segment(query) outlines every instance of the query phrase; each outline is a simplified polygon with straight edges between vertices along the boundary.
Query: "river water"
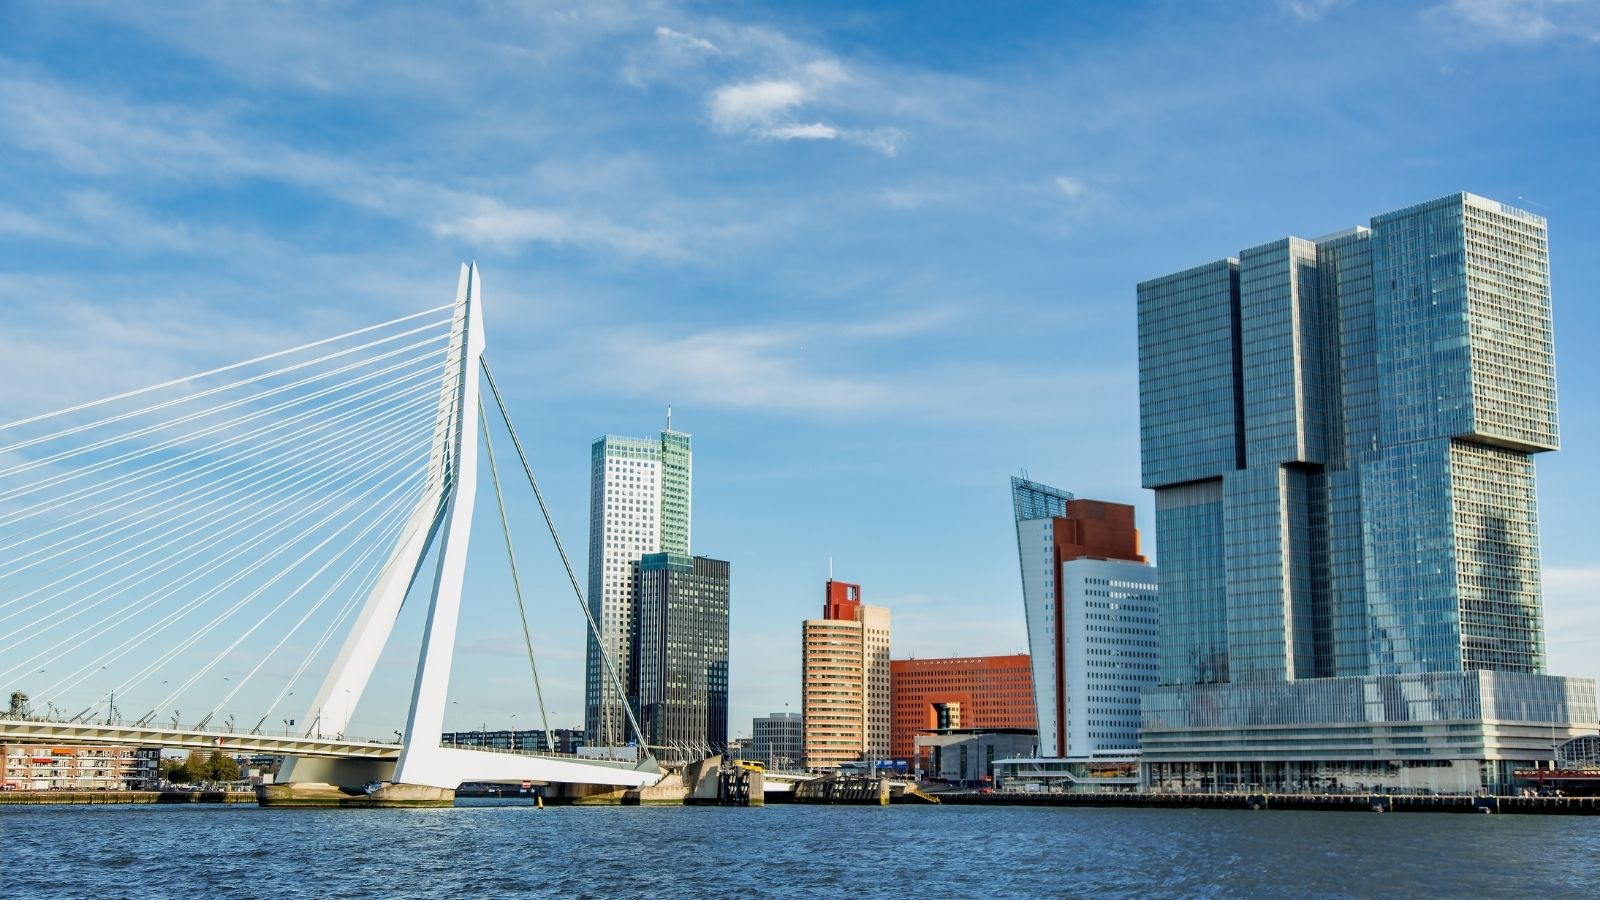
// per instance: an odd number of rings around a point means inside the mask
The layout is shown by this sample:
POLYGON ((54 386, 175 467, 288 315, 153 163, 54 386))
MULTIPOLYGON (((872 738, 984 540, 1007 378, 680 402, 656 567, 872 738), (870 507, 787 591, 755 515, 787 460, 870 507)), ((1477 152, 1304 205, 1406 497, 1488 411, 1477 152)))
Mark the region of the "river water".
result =
POLYGON ((989 807, 546 808, 466 801, 453 810, 295 810, 213 806, 0 807, 0 898, 242 897, 438 898, 561 897, 1028 897, 1103 894, 1168 897, 1297 896, 1600 896, 1600 817, 989 807))

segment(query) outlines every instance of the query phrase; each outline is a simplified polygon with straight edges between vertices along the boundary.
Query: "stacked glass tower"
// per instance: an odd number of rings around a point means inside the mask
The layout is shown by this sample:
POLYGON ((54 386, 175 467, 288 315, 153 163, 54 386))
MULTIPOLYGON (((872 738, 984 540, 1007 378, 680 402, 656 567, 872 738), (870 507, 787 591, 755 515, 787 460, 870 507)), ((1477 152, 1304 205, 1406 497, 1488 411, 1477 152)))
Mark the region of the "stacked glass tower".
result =
POLYGON ((1549 758, 1552 741, 1595 722, 1594 682, 1545 675, 1532 453, 1558 448, 1545 220, 1534 214, 1468 194, 1457 194, 1376 217, 1370 224, 1313 241, 1290 237, 1138 286, 1143 482, 1156 491, 1160 594, 1159 687, 1145 694, 1142 738, 1149 777, 1159 785, 1364 786, 1470 789, 1501 785, 1515 766, 1549 758))

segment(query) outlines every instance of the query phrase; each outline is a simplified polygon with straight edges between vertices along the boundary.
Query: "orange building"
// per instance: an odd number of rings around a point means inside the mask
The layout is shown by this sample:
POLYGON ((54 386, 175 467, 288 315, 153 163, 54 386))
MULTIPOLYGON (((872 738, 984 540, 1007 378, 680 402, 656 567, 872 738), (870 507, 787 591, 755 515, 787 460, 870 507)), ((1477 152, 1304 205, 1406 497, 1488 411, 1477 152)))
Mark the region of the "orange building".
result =
POLYGON ((890 749, 892 758, 912 759, 916 734, 939 728, 1036 728, 1036 721, 1030 661, 1027 654, 962 658, 892 660, 890 666, 892 703, 890 749))

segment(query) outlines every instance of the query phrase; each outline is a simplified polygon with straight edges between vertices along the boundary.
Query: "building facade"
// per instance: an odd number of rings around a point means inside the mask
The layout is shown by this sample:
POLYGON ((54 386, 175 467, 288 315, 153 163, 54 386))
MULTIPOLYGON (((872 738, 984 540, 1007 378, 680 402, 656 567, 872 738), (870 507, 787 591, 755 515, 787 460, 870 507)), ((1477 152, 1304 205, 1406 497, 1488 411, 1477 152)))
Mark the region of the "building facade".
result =
POLYGON ((860 586, 829 580, 826 585, 823 618, 806 620, 802 625, 802 702, 805 767, 813 770, 838 768, 842 763, 888 759, 890 738, 890 614, 888 609, 861 603, 860 586))
POLYGON ((1036 719, 1030 664, 1027 654, 961 658, 892 660, 890 664, 891 702, 890 758, 912 760, 915 756, 915 736, 941 729, 1001 729, 1034 730, 1036 719))
POLYGON ((592 632, 587 635, 585 690, 585 728, 590 745, 613 746, 632 740, 623 705, 631 690, 627 683, 636 601, 637 564, 643 555, 663 552, 689 555, 691 526, 692 449, 690 436, 673 430, 669 427, 654 438, 602 437, 593 442, 591 457, 591 511, 589 536, 588 605, 601 636, 598 642, 592 632), (608 672, 600 651, 602 643, 615 671, 608 672))
POLYGON ((1538 215, 1469 194, 1457 194, 1375 217, 1369 225, 1314 240, 1289 237, 1138 286, 1143 483, 1155 491, 1161 586, 1160 688, 1145 694, 1143 739, 1150 776, 1159 784, 1388 785, 1466 789, 1499 786, 1518 762, 1547 757, 1553 739, 1595 721, 1594 682, 1546 675, 1532 454, 1558 448, 1546 224, 1538 215))
POLYGON ((1076 498, 1064 491, 1022 478, 1011 479, 1038 732, 1037 757, 1083 760, 1110 752, 1137 752, 1141 693, 1156 683, 1157 601, 1156 570, 1142 554, 1132 506, 1076 498))
POLYGON ((795 771, 803 766, 805 748, 803 718, 800 713, 783 712, 753 719, 751 735, 746 758, 758 760, 774 771, 795 771))
POLYGON ((128 746, 0 744, 0 762, 3 766, 0 790, 154 790, 160 787, 160 752, 158 748, 140 748, 128 746))
POLYGON ((726 561, 668 553, 645 554, 636 565, 636 603, 631 640, 630 674, 631 698, 649 746, 665 761, 690 761, 725 752, 728 741, 728 698, 730 566, 726 561))

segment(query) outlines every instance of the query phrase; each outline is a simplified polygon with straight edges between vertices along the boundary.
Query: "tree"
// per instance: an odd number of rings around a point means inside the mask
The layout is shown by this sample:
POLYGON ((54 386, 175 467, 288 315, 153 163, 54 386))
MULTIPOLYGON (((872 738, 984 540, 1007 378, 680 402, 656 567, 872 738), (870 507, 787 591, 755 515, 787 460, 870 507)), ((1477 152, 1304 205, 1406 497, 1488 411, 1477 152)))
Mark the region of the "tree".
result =
POLYGON ((237 761, 225 754, 220 750, 212 750, 206 761, 206 777, 213 782, 230 782, 239 780, 241 773, 237 761))
POLYGON ((164 757, 160 761, 160 776, 169 783, 185 783, 189 781, 185 763, 177 759, 164 757))
POLYGON ((205 751, 196 749, 189 751, 183 764, 182 774, 184 783, 197 784, 208 779, 209 775, 208 757, 205 751))

